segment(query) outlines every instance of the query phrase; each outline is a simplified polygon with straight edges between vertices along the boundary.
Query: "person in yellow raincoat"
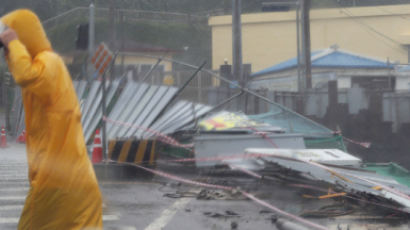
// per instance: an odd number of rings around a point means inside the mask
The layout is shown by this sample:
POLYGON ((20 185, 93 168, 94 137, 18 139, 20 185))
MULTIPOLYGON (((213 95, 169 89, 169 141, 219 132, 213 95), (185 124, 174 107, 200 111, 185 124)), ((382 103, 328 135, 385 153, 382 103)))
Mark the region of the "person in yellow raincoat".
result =
POLYGON ((82 129, 80 108, 78 102, 69 73, 60 56, 54 52, 42 26, 37 16, 29 10, 16 10, 2 17, 1 22, 10 28, 0 34, 0 39, 6 48, 6 57, 9 68, 17 84, 21 86, 24 106, 27 138, 27 152, 30 187, 18 226, 19 230, 40 230, 51 229, 55 230, 76 229, 102 229, 102 198, 93 168, 86 151, 82 129))

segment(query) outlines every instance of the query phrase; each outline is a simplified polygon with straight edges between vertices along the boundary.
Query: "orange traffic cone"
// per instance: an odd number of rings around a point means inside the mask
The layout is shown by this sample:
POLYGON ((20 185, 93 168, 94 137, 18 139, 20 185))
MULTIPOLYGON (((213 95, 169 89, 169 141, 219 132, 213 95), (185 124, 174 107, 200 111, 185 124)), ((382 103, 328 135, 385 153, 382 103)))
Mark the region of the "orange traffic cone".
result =
POLYGON ((26 143, 26 132, 24 129, 17 139, 17 142, 20 143, 26 143))
POLYGON ((2 126, 1 129, 0 144, 0 148, 6 148, 7 146, 7 141, 6 132, 4 126, 2 126))
POLYGON ((94 140, 92 156, 92 163, 100 163, 102 160, 102 147, 100 134, 100 130, 98 129, 97 128, 94 140))

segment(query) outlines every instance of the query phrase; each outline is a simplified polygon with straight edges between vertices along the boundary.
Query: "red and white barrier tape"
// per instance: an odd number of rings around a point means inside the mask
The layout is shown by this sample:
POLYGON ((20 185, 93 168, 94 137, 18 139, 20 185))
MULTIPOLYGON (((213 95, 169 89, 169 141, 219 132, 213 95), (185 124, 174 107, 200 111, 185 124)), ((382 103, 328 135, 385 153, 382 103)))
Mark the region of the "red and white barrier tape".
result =
POLYGON ((186 158, 171 160, 167 160, 165 161, 172 162, 204 162, 219 161, 230 160, 241 159, 256 158, 264 156, 268 156, 266 154, 262 154, 258 153, 259 154, 251 153, 243 153, 239 154, 234 154, 226 156, 207 157, 199 158, 186 158))
MULTIPOLYGON (((345 196, 345 197, 350 199, 359 201, 365 203, 371 204, 377 206, 390 209, 401 212, 407 212, 405 209, 401 208, 393 207, 395 206, 385 205, 380 203, 369 201, 365 199, 360 199, 352 196, 346 195, 345 196)), ((234 169, 238 170, 250 176, 254 177, 258 179, 262 179, 264 177, 263 176, 259 174, 241 167, 230 165, 231 168, 234 169)), ((305 184, 288 184, 288 186, 308 189, 329 193, 329 191, 325 189, 321 189, 315 186, 313 186, 305 184)), ((335 194, 335 192, 331 192, 331 194, 335 194)))
MULTIPOLYGON (((300 217, 284 211, 264 201, 257 198, 251 194, 241 190, 237 190, 240 192, 246 197, 255 202, 281 215, 299 222, 313 228, 323 230, 327 230, 329 229, 323 226, 307 220, 300 217)), ((129 163, 125 163, 125 164, 134 166, 159 176, 192 185, 216 189, 226 190, 231 191, 236 189, 228 186, 216 185, 207 183, 199 182, 187 179, 174 175, 157 170, 150 169, 136 164, 129 163)))
MULTIPOLYGON (((145 127, 138 126, 123 122, 112 120, 106 117, 103 117, 103 120, 114 124, 128 127, 132 127, 137 129, 141 129, 150 133, 151 133, 160 138, 159 140, 171 145, 184 148, 190 151, 194 152, 192 148, 194 144, 185 145, 180 143, 171 137, 158 131, 153 130, 145 127)), ((267 155, 256 153, 252 153, 250 154, 233 155, 229 156, 221 157, 199 158, 200 159, 193 158, 189 158, 174 160, 170 161, 177 162, 184 162, 207 161, 220 161, 232 159, 256 158, 259 157, 267 155)), ((410 196, 403 193, 394 189, 364 178, 349 174, 345 174, 378 186, 390 192, 408 200, 410 200, 410 196)), ((344 174, 330 168, 319 163, 314 162, 300 159, 293 159, 298 160, 311 165, 318 167, 327 171, 339 177, 344 180, 344 178, 339 174, 344 174)), ((262 135, 263 138, 271 143, 275 147, 277 147, 275 143, 266 135, 262 135)), ((270 154, 269 156, 274 157, 276 156, 270 154)), ((275 157, 280 157, 279 155, 275 157)), ((353 141, 347 138, 346 139, 353 141)))
POLYGON ((193 144, 182 144, 178 142, 178 141, 171 137, 158 131, 150 129, 150 128, 140 126, 131 124, 130 123, 113 120, 109 118, 104 116, 102 121, 120 126, 142 130, 152 134, 157 137, 159 141, 178 147, 184 148, 190 150, 193 146, 193 144))
POLYGON ((263 178, 263 176, 259 174, 249 170, 242 167, 237 166, 233 165, 229 165, 230 168, 236 170, 240 171, 246 174, 256 178, 261 179, 263 178))
POLYGON ((268 133, 267 132, 263 132, 258 130, 254 127, 246 127, 254 131, 256 135, 259 135, 269 142, 274 148, 278 148, 278 147, 274 141, 266 135, 268 135, 268 133))
POLYGON ((366 149, 370 148, 371 144, 371 142, 361 142, 355 141, 351 139, 344 137, 343 138, 343 139, 349 142, 360 146, 364 148, 368 148, 366 149))

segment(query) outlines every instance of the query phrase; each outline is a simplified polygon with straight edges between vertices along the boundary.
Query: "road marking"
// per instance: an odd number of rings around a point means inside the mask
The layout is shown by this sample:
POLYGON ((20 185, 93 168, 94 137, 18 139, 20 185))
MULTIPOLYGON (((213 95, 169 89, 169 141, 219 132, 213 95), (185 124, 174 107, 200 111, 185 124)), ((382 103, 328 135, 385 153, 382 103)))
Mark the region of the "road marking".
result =
POLYGON ((119 220, 119 216, 117 215, 103 215, 103 221, 114 221, 119 220))
POLYGON ((1 172, 0 178, 28 178, 28 175, 26 174, 3 174, 1 171, 0 174, 1 172))
POLYGON ((2 196, 1 198, 0 196, 0 200, 4 201, 7 200, 24 200, 27 198, 24 196, 2 196))
POLYGON ((0 211, 4 211, 17 210, 21 210, 23 209, 23 205, 6 205, 4 206, 0 206, 0 211))
POLYGON ((11 178, 7 179, 1 179, 0 181, 3 182, 9 183, 12 182, 21 182, 28 183, 28 179, 26 178, 11 178))
POLYGON ((0 180, 4 181, 5 180, 28 180, 28 178, 25 174, 23 177, 23 175, 21 176, 0 176, 0 180))
POLYGON ((161 216, 158 218, 147 227, 146 226, 145 230, 158 230, 164 228, 173 217, 176 213, 179 210, 185 207, 193 198, 181 198, 168 208, 162 212, 161 216))
MULTIPOLYGON (((0 224, 17 224, 19 220, 19 218, 9 218, 5 217, 7 218, 0 218, 0 224)), ((116 215, 103 215, 103 221, 114 221, 119 220, 119 217, 116 215)))
POLYGON ((29 184, 27 180, 15 180, 17 181, 9 180, 0 180, 0 184, 14 184, 14 185, 16 184, 27 185, 29 184))
MULTIPOLYGON (((14 223, 18 223, 19 219, 20 218, 0 218, 0 224, 5 224, 10 223, 8 224, 14 223)), ((119 216, 117 215, 103 215, 103 221, 114 221, 119 220, 119 216)), ((6 206, 0 207, 0 210, 12 210, 21 209, 24 207, 22 206, 17 205, 15 206, 6 206)))
POLYGON ((132 226, 117 226, 117 228, 115 229, 122 230, 136 230, 138 229, 132 226))
POLYGON ((17 192, 22 191, 28 191, 29 189, 29 187, 12 187, 8 188, 0 188, 0 192, 4 192, 13 191, 17 192))
POLYGON ((5 217, 7 218, 0 218, 0 224, 17 224, 19 222, 19 218, 15 218, 9 217, 11 218, 5 217))

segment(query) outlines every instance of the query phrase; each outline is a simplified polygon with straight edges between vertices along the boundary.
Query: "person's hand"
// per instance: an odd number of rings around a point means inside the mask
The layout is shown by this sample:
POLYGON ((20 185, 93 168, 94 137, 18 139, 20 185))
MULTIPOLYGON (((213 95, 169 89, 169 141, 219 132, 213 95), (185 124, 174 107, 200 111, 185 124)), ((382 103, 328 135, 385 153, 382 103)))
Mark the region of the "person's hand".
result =
POLYGON ((7 49, 9 44, 9 43, 14 40, 18 39, 18 37, 16 33, 13 29, 9 28, 7 28, 4 32, 0 34, 0 40, 7 49))

